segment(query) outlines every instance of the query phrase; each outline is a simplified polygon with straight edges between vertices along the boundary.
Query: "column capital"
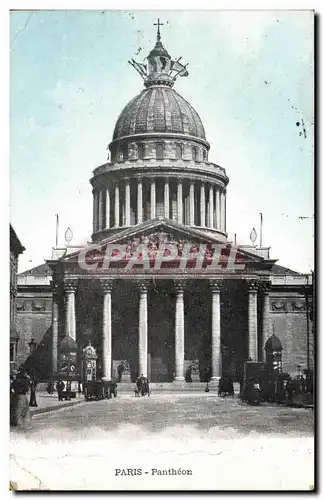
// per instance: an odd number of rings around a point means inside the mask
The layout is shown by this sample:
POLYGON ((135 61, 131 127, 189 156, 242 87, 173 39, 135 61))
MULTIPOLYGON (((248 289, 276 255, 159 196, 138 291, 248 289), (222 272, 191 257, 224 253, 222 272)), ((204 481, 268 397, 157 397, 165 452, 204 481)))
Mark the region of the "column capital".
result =
POLYGON ((218 292, 219 293, 221 289, 223 283, 222 280, 216 280, 210 279, 209 282, 212 292, 214 293, 218 292))
POLYGON ((64 287, 64 291, 67 292, 71 292, 75 293, 77 286, 78 281, 79 280, 70 278, 71 279, 64 279, 63 281, 64 287))
POLYGON ((262 281, 260 284, 260 289, 263 294, 269 294, 271 289, 271 282, 270 280, 268 281, 262 281))
POLYGON ((184 280, 173 280, 174 286, 177 294, 180 294, 184 292, 186 284, 186 281, 184 280))
POLYGON ((101 290, 105 293, 110 292, 112 291, 114 284, 114 280, 112 279, 101 279, 99 280, 100 282, 101 290))
POLYGON ((147 293, 150 284, 149 280, 139 280, 135 283, 137 283, 137 286, 140 293, 147 293))
POLYGON ((247 280, 247 281, 249 292, 257 293, 260 283, 258 280, 252 279, 247 280))

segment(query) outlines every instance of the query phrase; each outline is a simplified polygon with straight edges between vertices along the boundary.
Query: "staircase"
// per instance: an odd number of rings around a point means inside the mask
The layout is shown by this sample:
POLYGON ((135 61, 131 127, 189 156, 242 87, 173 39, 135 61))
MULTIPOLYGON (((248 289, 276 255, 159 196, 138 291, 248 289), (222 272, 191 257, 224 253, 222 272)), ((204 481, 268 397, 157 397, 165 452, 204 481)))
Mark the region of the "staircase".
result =
MULTIPOLYGON (((204 392, 207 383, 199 382, 194 382, 188 383, 184 382, 182 383, 176 382, 178 383, 172 382, 153 382, 149 383, 151 392, 190 392, 195 391, 200 392, 204 392)), ((135 383, 122 382, 118 384, 118 392, 134 392, 135 383)))

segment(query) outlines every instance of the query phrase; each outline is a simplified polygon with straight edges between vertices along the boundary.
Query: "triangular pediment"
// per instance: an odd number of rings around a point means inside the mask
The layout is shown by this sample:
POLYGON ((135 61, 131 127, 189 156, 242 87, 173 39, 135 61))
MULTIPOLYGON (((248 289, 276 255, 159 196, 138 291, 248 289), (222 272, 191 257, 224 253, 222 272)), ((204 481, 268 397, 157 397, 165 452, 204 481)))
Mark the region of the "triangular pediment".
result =
POLYGON ((215 236, 205 233, 201 230, 189 227, 169 219, 160 218, 151 220, 119 232, 104 240, 108 243, 124 243, 133 239, 140 239, 146 237, 153 238, 155 236, 162 241, 163 238, 177 241, 188 241, 204 243, 220 243, 221 241, 215 236))
POLYGON ((248 252, 230 242, 220 241, 221 235, 218 240, 217 234, 207 234, 202 230, 185 226, 169 219, 159 218, 117 232, 100 241, 89 245, 72 254, 63 257, 60 261, 65 264, 80 262, 80 256, 85 259, 89 267, 96 262, 100 262, 100 266, 104 268, 103 261, 108 259, 110 268, 131 270, 142 268, 148 270, 179 269, 206 269, 217 269, 224 270, 232 266, 232 271, 251 269, 258 270, 268 268, 274 261, 267 261, 262 257, 248 252), (217 259, 218 265, 214 264, 217 259))

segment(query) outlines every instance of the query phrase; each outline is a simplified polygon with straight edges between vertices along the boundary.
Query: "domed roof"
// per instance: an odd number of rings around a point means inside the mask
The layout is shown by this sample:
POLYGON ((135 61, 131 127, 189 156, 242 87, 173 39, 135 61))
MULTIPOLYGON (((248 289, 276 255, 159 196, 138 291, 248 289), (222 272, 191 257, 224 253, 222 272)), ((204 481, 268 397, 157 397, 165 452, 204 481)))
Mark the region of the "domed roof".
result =
POLYGON ((206 140, 204 128, 199 116, 192 106, 173 89, 166 86, 153 86, 144 90, 127 104, 121 113, 116 124, 113 136, 113 140, 132 135, 150 133, 169 133, 182 134, 195 137, 206 140))
POLYGON ((283 349, 282 346, 280 339, 274 334, 272 334, 268 339, 265 344, 265 350, 268 352, 273 352, 280 351, 283 349))

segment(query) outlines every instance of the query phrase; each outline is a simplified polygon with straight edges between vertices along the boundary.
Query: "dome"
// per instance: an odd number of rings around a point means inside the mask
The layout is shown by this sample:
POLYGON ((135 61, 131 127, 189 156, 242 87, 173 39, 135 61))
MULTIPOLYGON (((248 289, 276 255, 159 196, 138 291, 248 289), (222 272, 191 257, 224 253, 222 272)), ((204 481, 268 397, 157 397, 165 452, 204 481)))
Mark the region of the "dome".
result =
POLYGON ((126 105, 118 119, 115 128, 113 136, 113 141, 128 136, 149 133, 167 133, 182 134, 199 138, 206 141, 204 128, 201 120, 199 116, 192 106, 173 89, 166 86, 153 86, 144 90, 126 105))
POLYGON ((274 334, 273 335, 269 337, 265 344, 265 348, 266 352, 275 352, 280 351, 283 349, 282 346, 280 339, 274 334))

